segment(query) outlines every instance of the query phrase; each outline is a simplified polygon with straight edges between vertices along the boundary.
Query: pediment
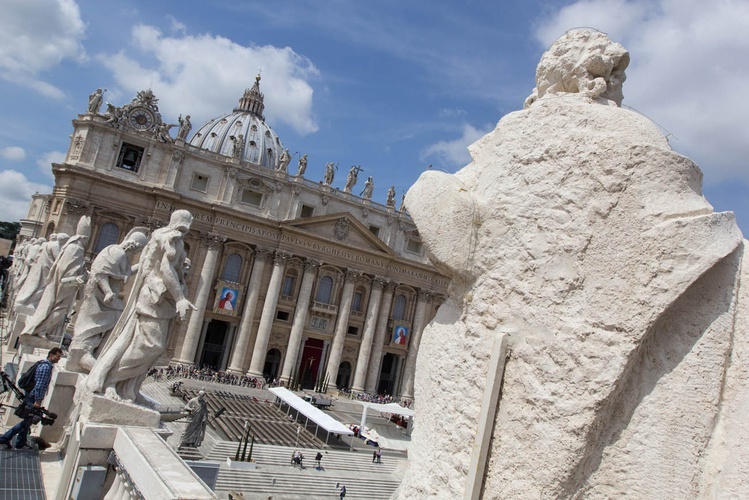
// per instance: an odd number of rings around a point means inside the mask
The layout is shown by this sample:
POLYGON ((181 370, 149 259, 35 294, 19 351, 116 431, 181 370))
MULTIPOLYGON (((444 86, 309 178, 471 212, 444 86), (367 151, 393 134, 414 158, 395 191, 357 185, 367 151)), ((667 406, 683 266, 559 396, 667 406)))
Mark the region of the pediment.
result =
POLYGON ((309 234, 336 243, 364 250, 390 255, 394 255, 393 251, 381 240, 377 237, 364 225, 349 213, 339 213, 288 221, 281 224, 282 228, 286 227, 300 232, 309 234))

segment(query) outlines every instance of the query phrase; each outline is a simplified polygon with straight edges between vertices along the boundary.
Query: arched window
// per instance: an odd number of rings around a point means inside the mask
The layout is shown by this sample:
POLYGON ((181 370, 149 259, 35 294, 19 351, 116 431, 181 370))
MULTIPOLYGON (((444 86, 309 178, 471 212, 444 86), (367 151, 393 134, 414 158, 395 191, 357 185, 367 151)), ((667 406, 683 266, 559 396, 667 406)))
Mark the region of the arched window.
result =
POLYGON ((320 280, 318 287, 317 293, 315 297, 315 301, 321 303, 330 304, 333 288, 333 279, 329 276, 323 276, 320 280))
POLYGON ((243 259, 238 253, 234 253, 230 255, 226 259, 221 277, 222 280, 234 282, 239 282, 240 275, 243 259))
POLYGON ((404 320, 405 318, 407 301, 404 295, 401 294, 396 297, 393 312, 392 318, 397 321, 400 320, 404 320))
POLYGON ((119 243, 119 229, 114 223, 106 223, 101 226, 94 252, 96 254, 100 253, 105 248, 110 245, 119 243))

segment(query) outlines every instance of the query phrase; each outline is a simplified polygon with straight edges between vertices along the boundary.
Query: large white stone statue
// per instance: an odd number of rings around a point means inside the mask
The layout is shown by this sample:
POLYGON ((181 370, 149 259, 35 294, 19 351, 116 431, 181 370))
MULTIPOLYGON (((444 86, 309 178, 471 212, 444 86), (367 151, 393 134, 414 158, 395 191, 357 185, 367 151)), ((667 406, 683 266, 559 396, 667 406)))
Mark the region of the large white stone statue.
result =
POLYGON ((505 115, 493 131, 469 147, 474 161, 454 175, 425 171, 405 198, 432 262, 452 278, 449 296, 423 334, 417 360, 415 387, 415 425, 407 470, 396 498, 749 498, 749 430, 745 422, 749 403, 749 358, 747 292, 739 284, 749 269, 742 259, 745 244, 732 213, 715 213, 701 193, 702 173, 692 161, 672 151, 659 129, 642 115, 618 107, 628 54, 599 31, 580 29, 566 33, 544 55, 537 76, 537 87, 526 109, 505 115))
POLYGON ((47 279, 51 268, 60 253, 62 246, 69 240, 69 235, 65 233, 55 233, 50 236, 50 240, 40 245, 38 249, 35 253, 34 262, 30 264, 29 270, 21 288, 17 291, 14 304, 14 311, 28 314, 33 313, 38 305, 47 284, 47 279))
POLYGON ((117 322, 124 308, 123 291, 127 279, 138 270, 139 264, 131 265, 130 260, 147 242, 146 229, 138 228, 131 231, 120 244, 109 245, 100 252, 91 265, 89 279, 84 289, 84 298, 79 308, 72 341, 70 346, 66 368, 73 371, 90 372, 96 360, 97 350, 117 322))
POLYGON ((94 393, 100 393, 112 399, 136 402, 140 400, 140 387, 147 374, 165 350, 172 321, 177 316, 184 320, 188 310, 194 308, 185 295, 185 262, 187 257, 184 248, 183 236, 189 231, 192 221, 192 215, 187 210, 178 210, 172 213, 169 225, 155 231, 141 253, 138 271, 134 280, 132 290, 123 312, 111 333, 85 383, 85 390, 94 393))
POLYGON ((79 289, 86 281, 87 274, 85 256, 85 250, 90 234, 90 217, 82 215, 77 225, 76 234, 68 240, 61 249, 57 258, 49 271, 47 282, 36 309, 27 320, 19 338, 21 344, 45 348, 57 346, 53 342, 59 342, 58 336, 62 334, 66 319, 71 310, 79 289))

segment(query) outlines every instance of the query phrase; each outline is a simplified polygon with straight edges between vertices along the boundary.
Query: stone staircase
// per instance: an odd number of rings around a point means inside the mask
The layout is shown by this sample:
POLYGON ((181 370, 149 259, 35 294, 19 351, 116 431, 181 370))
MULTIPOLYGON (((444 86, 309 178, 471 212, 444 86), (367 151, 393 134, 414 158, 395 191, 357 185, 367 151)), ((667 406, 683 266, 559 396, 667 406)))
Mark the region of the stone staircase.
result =
POLYGON ((253 458, 257 464, 257 470, 242 470, 230 469, 226 464, 226 458, 235 459, 238 443, 219 440, 207 454, 205 459, 222 463, 216 486, 216 494, 225 499, 231 491, 241 492, 245 499, 289 499, 338 498, 338 485, 346 485, 348 498, 377 499, 389 499, 400 483, 408 460, 402 456, 389 456, 388 452, 383 452, 381 464, 372 464, 372 452, 368 450, 349 452, 345 451, 321 450, 323 454, 321 470, 315 469, 314 457, 318 449, 303 449, 305 469, 290 465, 294 448, 256 444, 253 449, 253 458))

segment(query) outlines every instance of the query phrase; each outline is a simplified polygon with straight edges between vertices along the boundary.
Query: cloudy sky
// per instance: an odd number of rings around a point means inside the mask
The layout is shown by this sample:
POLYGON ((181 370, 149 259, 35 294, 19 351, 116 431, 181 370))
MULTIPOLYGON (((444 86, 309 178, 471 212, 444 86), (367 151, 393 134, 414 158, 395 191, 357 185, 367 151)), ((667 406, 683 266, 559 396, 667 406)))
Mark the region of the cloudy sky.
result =
POLYGON ((174 123, 179 114, 191 114, 195 132, 208 119, 232 110, 261 67, 266 119, 290 151, 309 154, 308 179, 322 179, 323 164, 332 160, 345 169, 359 163, 375 181, 374 198, 382 202, 391 184, 401 195, 428 165, 453 173, 471 160, 465 147, 493 128, 502 115, 520 108, 533 87, 535 67, 543 51, 569 27, 597 27, 630 50, 632 62, 627 72, 624 105, 648 116, 662 128, 675 150, 694 159, 705 172, 705 195, 717 210, 734 210, 745 234, 749 234, 749 126, 749 101, 743 93, 749 81, 749 0, 595 0, 575 1, 425 0, 362 2, 350 0, 199 1, 4 0, 0 26, 0 220, 17 220, 24 215, 33 192, 50 192, 53 181, 50 164, 63 158, 76 115, 85 111, 88 94, 98 87, 107 88, 104 100, 119 105, 128 103, 139 89, 153 88, 165 120, 174 123))

